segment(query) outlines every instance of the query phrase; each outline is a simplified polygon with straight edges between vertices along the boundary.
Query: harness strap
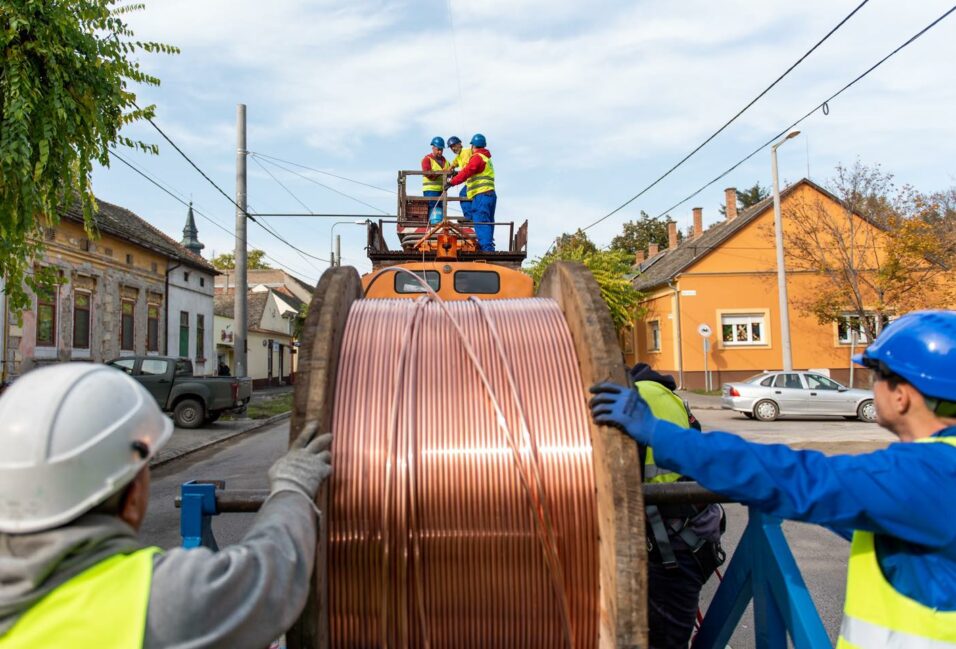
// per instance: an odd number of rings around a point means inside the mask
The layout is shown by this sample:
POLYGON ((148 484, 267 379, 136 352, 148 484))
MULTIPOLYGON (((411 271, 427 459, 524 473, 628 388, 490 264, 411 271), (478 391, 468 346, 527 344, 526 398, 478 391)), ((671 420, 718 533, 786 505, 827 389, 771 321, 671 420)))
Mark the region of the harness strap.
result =
POLYGON ((668 538, 668 532, 658 507, 654 505, 648 505, 646 509, 647 520, 651 527, 652 532, 661 557, 662 562, 665 568, 676 568, 678 564, 672 547, 668 538))

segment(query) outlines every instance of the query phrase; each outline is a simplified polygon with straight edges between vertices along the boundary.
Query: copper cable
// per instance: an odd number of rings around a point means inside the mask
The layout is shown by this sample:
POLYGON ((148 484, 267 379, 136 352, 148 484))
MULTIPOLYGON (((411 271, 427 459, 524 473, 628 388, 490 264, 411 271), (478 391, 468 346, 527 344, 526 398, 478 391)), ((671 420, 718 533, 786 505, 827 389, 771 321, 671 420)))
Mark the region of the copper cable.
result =
POLYGON ((555 302, 545 299, 437 303, 424 296, 421 300, 359 300, 352 305, 341 347, 334 415, 333 472, 329 518, 329 596, 331 647, 596 647, 598 620, 598 543, 593 474, 585 398, 567 325, 555 302))

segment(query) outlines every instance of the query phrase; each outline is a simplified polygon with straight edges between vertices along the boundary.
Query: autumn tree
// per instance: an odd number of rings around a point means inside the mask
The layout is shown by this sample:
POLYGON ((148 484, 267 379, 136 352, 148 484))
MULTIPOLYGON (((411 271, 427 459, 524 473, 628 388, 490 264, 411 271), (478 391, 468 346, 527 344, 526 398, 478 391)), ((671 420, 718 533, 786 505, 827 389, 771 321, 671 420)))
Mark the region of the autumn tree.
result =
MULTIPOLYGON (((764 187, 757 181, 752 187, 742 190, 736 190, 737 204, 738 212, 742 212, 770 196, 770 191, 769 187, 764 187)), ((722 204, 719 210, 721 215, 726 216, 726 204, 722 204)))
MULTIPOLYGON (((268 269, 273 267, 264 261, 265 251, 258 249, 251 249, 247 255, 247 269, 251 270, 268 269)), ((235 268, 235 258, 234 253, 223 253, 213 258, 210 263, 216 268, 220 270, 230 270, 235 268)))
POLYGON ((11 310, 18 313, 32 304, 24 285, 36 291, 48 287, 43 277, 32 275, 32 262, 43 254, 42 228, 56 226, 63 208, 76 202, 82 206, 87 232, 92 237, 96 235, 93 217, 97 208, 90 180, 94 162, 109 167, 109 148, 122 145, 156 153, 157 147, 123 137, 120 127, 154 115, 154 106, 138 107, 131 85, 159 86, 159 79, 144 72, 136 56, 141 52, 176 53, 177 49, 160 43, 137 41, 124 19, 126 14, 143 8, 142 4, 120 4, 114 0, 72 0, 68 2, 42 2, 35 0, 6 0, 0 4, 0 270, 11 310))
POLYGON ((890 316, 921 308, 944 307, 952 303, 954 289, 946 281, 946 245, 926 219, 934 206, 910 186, 896 186, 891 175, 878 166, 866 166, 858 161, 850 167, 838 166, 828 188, 839 200, 838 204, 821 196, 792 199, 784 210, 785 244, 791 270, 811 272, 819 279, 809 297, 795 301, 795 307, 816 316, 820 323, 838 322, 847 317, 872 341, 890 316))
POLYGON ((616 328, 621 329, 631 323, 638 315, 639 304, 642 296, 633 286, 630 277, 633 254, 620 250, 601 250, 579 229, 576 233, 562 235, 552 250, 543 257, 536 259, 523 270, 532 277, 536 288, 548 267, 556 261, 571 261, 580 262, 589 269, 600 287, 602 297, 607 304, 616 328))
MULTIPOLYGON (((612 250, 626 252, 633 258, 638 251, 647 250, 649 243, 657 243, 660 249, 665 249, 669 246, 668 229, 669 219, 652 217, 642 210, 640 216, 637 220, 629 221, 623 224, 621 233, 613 238, 610 245, 612 250)), ((678 231, 678 240, 682 239, 682 234, 678 231)))

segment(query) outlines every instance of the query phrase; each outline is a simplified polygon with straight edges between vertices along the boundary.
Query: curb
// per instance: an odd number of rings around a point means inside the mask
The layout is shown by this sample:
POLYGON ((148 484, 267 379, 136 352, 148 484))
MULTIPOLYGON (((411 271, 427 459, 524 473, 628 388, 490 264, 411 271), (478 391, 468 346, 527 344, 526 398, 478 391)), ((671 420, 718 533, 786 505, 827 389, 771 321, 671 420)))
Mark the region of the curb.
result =
POLYGON ((181 459, 191 454, 223 442, 248 433, 258 432, 290 417, 292 411, 278 414, 263 420, 257 420, 257 423, 247 428, 234 431, 226 435, 208 441, 195 447, 183 449, 172 453, 168 456, 158 457, 149 463, 150 468, 153 469, 169 463, 175 460, 181 459))

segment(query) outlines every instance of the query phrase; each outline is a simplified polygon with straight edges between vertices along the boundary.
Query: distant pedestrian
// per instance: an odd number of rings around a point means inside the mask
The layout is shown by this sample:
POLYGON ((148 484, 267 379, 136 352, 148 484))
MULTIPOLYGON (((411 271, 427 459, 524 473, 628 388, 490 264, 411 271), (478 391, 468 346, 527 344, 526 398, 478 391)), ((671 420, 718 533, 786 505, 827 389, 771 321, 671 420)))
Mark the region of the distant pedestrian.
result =
POLYGON ((221 358, 218 365, 218 376, 230 376, 231 372, 230 368, 221 358))

